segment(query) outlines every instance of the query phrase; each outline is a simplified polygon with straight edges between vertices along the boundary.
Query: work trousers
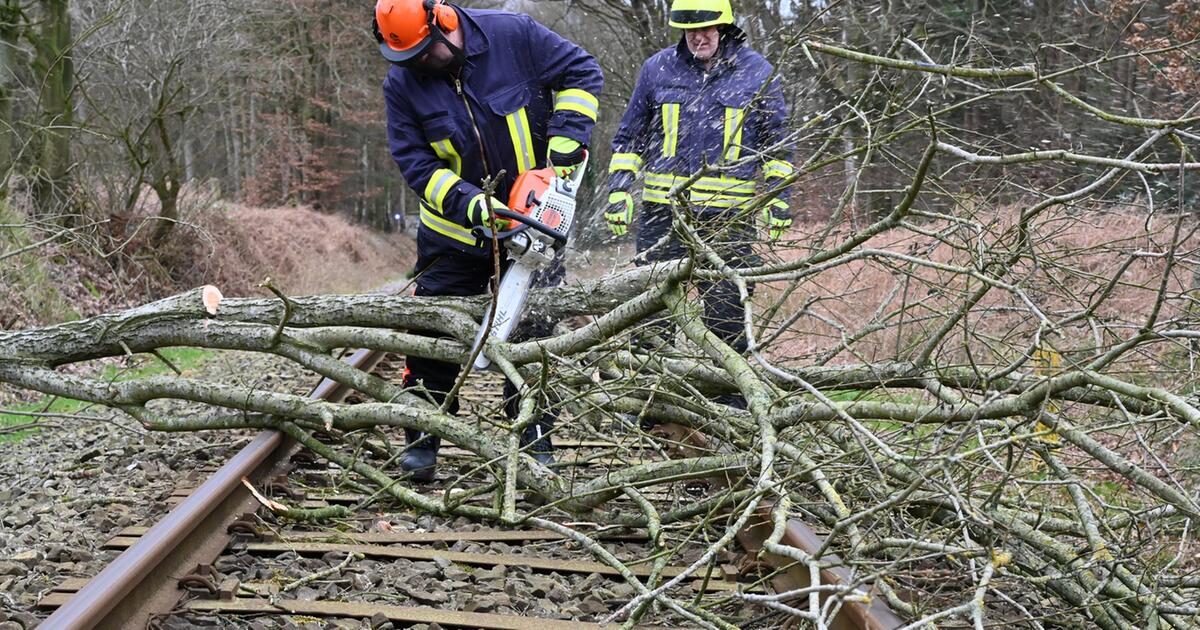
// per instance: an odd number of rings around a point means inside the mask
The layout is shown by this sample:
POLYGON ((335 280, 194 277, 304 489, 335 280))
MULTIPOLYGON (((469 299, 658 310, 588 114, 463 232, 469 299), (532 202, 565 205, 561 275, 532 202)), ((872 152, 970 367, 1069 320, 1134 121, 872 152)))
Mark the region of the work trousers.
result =
MULTIPOLYGON (((495 266, 490 258, 446 254, 433 258, 418 256, 416 268, 417 278, 414 296, 471 296, 489 293, 495 266)), ((420 357, 411 356, 407 358, 402 384, 406 388, 423 385, 428 401, 440 406, 445 400, 464 366, 420 357)), ((551 332, 554 323, 529 313, 509 341, 546 336, 551 332)), ((533 283, 534 287, 554 286, 560 283, 565 272, 559 259, 549 267, 539 272, 533 283)), ((510 420, 518 416, 520 401, 516 386, 506 378, 504 387, 505 413, 510 420)), ((437 449, 439 441, 435 436, 421 436, 418 432, 406 430, 409 446, 427 446, 437 449)), ((549 432, 556 419, 555 414, 547 413, 539 421, 542 433, 549 432)), ((459 406, 457 398, 446 411, 452 415, 457 413, 459 406)), ((509 265, 506 259, 501 268, 505 268, 509 265)))
MULTIPOLYGON (((702 213, 694 214, 694 226, 700 238, 733 268, 745 268, 757 265, 759 260, 753 251, 754 225, 748 221, 735 219, 727 212, 702 213)), ((704 322, 707 328, 741 354, 748 348, 743 323, 745 312, 737 287, 732 281, 723 280, 715 282, 703 281, 697 284, 704 307, 704 322)), ((636 240, 639 266, 665 261, 687 258, 692 255, 678 235, 672 231, 672 217, 669 207, 658 204, 647 204, 638 215, 636 240)))
MULTIPOLYGON (((760 260, 753 251, 754 229, 753 222, 742 218, 735 218, 732 212, 721 211, 709 212, 701 211, 692 215, 692 224, 701 240, 714 250, 732 268, 744 268, 758 266, 760 260)), ((731 280, 697 282, 697 286, 704 308, 703 321, 706 327, 737 352, 745 353, 748 347, 744 324, 745 309, 736 286, 731 280)), ((645 204, 637 219, 637 266, 643 266, 659 262, 687 258, 693 255, 672 227, 672 215, 669 207, 661 204, 645 204)), ((745 401, 740 395, 718 397, 717 402, 744 409, 745 401)), ((669 339, 674 335, 674 326, 656 326, 651 329, 669 339)), ((748 290, 753 293, 752 284, 748 290)))

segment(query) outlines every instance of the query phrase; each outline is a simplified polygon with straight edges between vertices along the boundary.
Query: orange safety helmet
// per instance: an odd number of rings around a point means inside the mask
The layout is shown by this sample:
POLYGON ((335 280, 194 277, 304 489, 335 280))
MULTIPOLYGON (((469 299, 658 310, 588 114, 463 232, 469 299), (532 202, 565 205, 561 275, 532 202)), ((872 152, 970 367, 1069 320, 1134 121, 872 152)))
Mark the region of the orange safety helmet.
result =
POLYGON ((380 43, 380 52, 386 60, 396 63, 406 63, 421 55, 433 42, 445 39, 441 32, 433 33, 434 26, 445 32, 455 31, 459 25, 459 17, 455 10, 441 0, 378 0, 375 9, 375 19, 376 35, 380 43))

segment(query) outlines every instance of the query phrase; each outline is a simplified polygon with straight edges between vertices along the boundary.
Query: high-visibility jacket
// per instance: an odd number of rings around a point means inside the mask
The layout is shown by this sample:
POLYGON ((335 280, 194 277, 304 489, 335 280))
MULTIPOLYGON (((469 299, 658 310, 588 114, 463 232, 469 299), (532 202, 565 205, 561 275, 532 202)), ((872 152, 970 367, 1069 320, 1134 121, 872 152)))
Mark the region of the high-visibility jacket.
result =
POLYGON ((776 218, 790 218, 785 189, 771 191, 772 183, 795 172, 789 161, 774 158, 788 156, 787 149, 776 148, 771 156, 762 154, 782 137, 788 112, 778 80, 771 79, 773 68, 767 60, 744 44, 740 36, 725 34, 718 63, 710 70, 694 58, 683 41, 652 56, 644 64, 612 145, 613 153, 610 169, 610 193, 630 192, 638 175, 643 175, 642 202, 667 204, 669 190, 705 165, 730 164, 751 157, 732 169, 700 178, 688 191, 689 204, 706 213, 738 208, 756 195, 756 178, 761 170, 770 193, 777 193, 769 208, 776 218))
POLYGON ((392 65, 382 86, 387 104, 388 135, 391 152, 405 179, 422 200, 417 246, 422 257, 455 251, 484 256, 491 255, 491 242, 484 243, 472 232, 472 217, 486 216, 487 203, 481 189, 484 178, 505 171, 493 197, 507 201, 512 184, 521 172, 545 166, 548 138, 562 135, 586 145, 596 120, 604 75, 592 55, 525 15, 498 11, 465 9, 455 6, 463 32, 466 63, 459 77, 427 74, 392 65))

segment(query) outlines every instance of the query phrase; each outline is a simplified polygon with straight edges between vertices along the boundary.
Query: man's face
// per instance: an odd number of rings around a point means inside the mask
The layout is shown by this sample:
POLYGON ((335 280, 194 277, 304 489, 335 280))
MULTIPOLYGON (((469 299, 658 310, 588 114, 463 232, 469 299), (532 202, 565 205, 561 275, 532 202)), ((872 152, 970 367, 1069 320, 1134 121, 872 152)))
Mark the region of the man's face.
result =
POLYGON ((427 73, 437 73, 447 71, 452 65, 455 59, 453 54, 448 47, 444 43, 439 41, 434 43, 423 53, 414 60, 412 64, 414 68, 427 73))
MULTIPOLYGON (((417 70, 429 74, 455 73, 457 61, 454 53, 445 41, 435 41, 428 49, 413 61, 412 67, 417 70)), ((459 49, 463 49, 465 41, 462 28, 458 28, 447 33, 443 31, 438 31, 450 44, 459 49)))
POLYGON ((716 26, 709 26, 704 28, 688 29, 684 31, 687 46, 696 59, 700 61, 708 61, 716 54, 719 44, 719 33, 716 26))

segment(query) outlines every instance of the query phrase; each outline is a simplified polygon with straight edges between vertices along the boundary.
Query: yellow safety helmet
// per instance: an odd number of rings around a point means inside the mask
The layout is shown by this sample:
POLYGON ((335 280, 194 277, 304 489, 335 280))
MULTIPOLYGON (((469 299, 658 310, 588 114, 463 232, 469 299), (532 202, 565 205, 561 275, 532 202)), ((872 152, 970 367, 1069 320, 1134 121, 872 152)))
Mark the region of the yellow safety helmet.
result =
POLYGON ((733 15, 730 0, 673 0, 669 18, 670 26, 682 29, 693 29, 734 23, 733 15))

